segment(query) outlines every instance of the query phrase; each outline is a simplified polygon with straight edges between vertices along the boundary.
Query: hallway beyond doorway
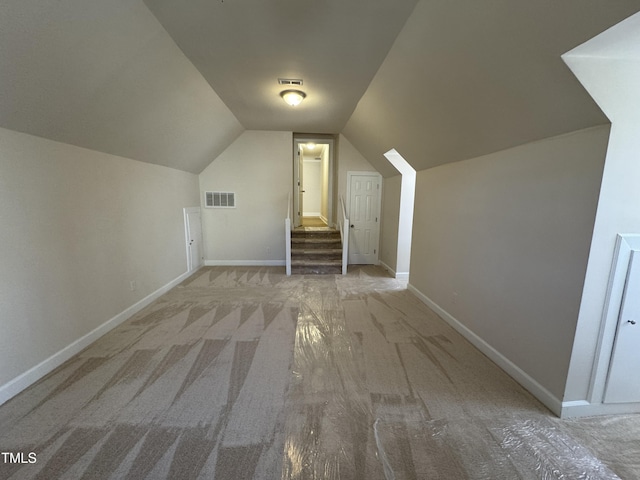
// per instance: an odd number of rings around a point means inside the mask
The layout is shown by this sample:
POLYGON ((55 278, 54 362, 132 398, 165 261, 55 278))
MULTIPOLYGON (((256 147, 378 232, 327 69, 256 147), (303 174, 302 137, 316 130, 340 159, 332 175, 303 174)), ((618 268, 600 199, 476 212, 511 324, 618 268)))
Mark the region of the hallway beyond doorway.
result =
POLYGON ((301 226, 304 227, 327 227, 327 223, 324 221, 319 217, 317 217, 303 216, 301 220, 301 226))

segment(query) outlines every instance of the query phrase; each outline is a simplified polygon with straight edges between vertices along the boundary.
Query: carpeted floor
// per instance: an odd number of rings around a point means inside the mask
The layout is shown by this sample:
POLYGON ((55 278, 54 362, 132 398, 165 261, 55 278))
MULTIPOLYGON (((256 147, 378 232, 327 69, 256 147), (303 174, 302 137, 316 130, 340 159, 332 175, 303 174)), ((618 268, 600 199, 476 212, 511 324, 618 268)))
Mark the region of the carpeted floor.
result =
POLYGON ((0 463, 0 479, 266 479, 479 479, 640 479, 640 416, 617 416, 564 421, 556 418, 498 368, 379 267, 351 267, 348 276, 284 276, 284 268, 206 267, 29 389, 0 407, 0 451, 36 455, 36 463, 0 463))
POLYGON ((304 227, 327 227, 327 224, 319 217, 302 217, 301 221, 301 225, 304 227))

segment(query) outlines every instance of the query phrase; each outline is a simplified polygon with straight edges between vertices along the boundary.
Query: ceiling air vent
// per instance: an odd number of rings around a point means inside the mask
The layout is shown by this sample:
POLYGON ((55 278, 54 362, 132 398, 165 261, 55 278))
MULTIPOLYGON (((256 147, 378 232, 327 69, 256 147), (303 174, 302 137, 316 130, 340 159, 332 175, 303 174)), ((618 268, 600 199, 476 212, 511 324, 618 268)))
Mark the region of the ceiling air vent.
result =
POLYGON ((235 208, 235 193, 231 192, 218 192, 206 191, 205 194, 205 207, 210 208, 235 208))
POLYGON ((303 81, 302 79, 282 78, 278 78, 278 82, 280 85, 293 86, 301 86, 303 85, 303 81))

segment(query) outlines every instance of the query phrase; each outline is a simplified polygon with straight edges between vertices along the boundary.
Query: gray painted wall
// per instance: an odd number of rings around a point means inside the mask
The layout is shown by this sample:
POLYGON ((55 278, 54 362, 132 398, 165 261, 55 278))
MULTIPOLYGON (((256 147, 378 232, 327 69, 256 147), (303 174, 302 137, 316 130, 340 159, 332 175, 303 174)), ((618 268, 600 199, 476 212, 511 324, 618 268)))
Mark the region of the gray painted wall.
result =
POLYGON ((0 387, 64 349, 145 297, 174 280, 187 271, 183 208, 199 205, 197 176, 181 171, 122 158, 7 130, 0 129, 0 266, 0 316, 2 327, 0 338, 0 387), (136 291, 129 290, 131 280, 137 281, 136 291))
POLYGON ((285 252, 284 222, 287 212, 288 193, 292 191, 293 167, 292 153, 293 139, 291 132, 246 131, 199 175, 201 192, 210 191, 236 192, 236 209, 217 209, 203 208, 203 228, 205 244, 205 261, 211 264, 231 264, 246 263, 256 265, 274 263, 284 264, 285 252))
POLYGON ((0 73, 0 126, 5 128, 120 156, 199 173, 244 130, 242 126, 141 0, 71 0, 53 3, 46 0, 3 0, 0 18, 0 73))
MULTIPOLYGON (((202 200, 204 191, 233 191, 237 193, 237 209, 203 209, 203 229, 205 241, 205 260, 211 264, 237 263, 264 264, 283 264, 285 256, 284 235, 284 221, 286 214, 288 192, 292 192, 293 178, 293 137, 291 132, 246 131, 218 157, 199 175, 202 200)), ((346 195, 346 183, 347 171, 376 171, 343 136, 339 136, 334 182, 337 182, 337 195, 346 195)), ((334 206, 340 204, 334 200, 334 206)))
POLYGON ((490 345, 559 401, 563 398, 597 203, 609 127, 595 127, 473 159, 418 172, 410 284, 490 345))

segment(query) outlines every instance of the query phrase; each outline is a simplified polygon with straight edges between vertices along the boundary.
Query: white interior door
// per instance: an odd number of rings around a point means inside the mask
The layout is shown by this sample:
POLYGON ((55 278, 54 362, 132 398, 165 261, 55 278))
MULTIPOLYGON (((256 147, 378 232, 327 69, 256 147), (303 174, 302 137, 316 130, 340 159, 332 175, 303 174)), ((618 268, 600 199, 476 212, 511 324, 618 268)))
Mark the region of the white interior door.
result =
POLYGON ((186 234, 188 271, 192 271, 197 269, 203 264, 204 258, 202 237, 201 214, 199 207, 184 208, 186 234))
POLYGON ((611 403, 640 402, 640 376, 638 372, 640 368, 640 251, 634 250, 631 254, 617 328, 616 335, 605 392, 604 402, 611 403))
POLYGON ((369 174, 349 173, 349 221, 350 225, 349 242, 349 264, 378 264, 378 251, 380 204, 380 194, 381 176, 377 174, 369 174))
POLYGON ((304 166, 303 183, 304 197, 304 203, 302 213, 304 217, 321 217, 322 181, 321 161, 319 160, 304 158, 303 162, 304 166))

